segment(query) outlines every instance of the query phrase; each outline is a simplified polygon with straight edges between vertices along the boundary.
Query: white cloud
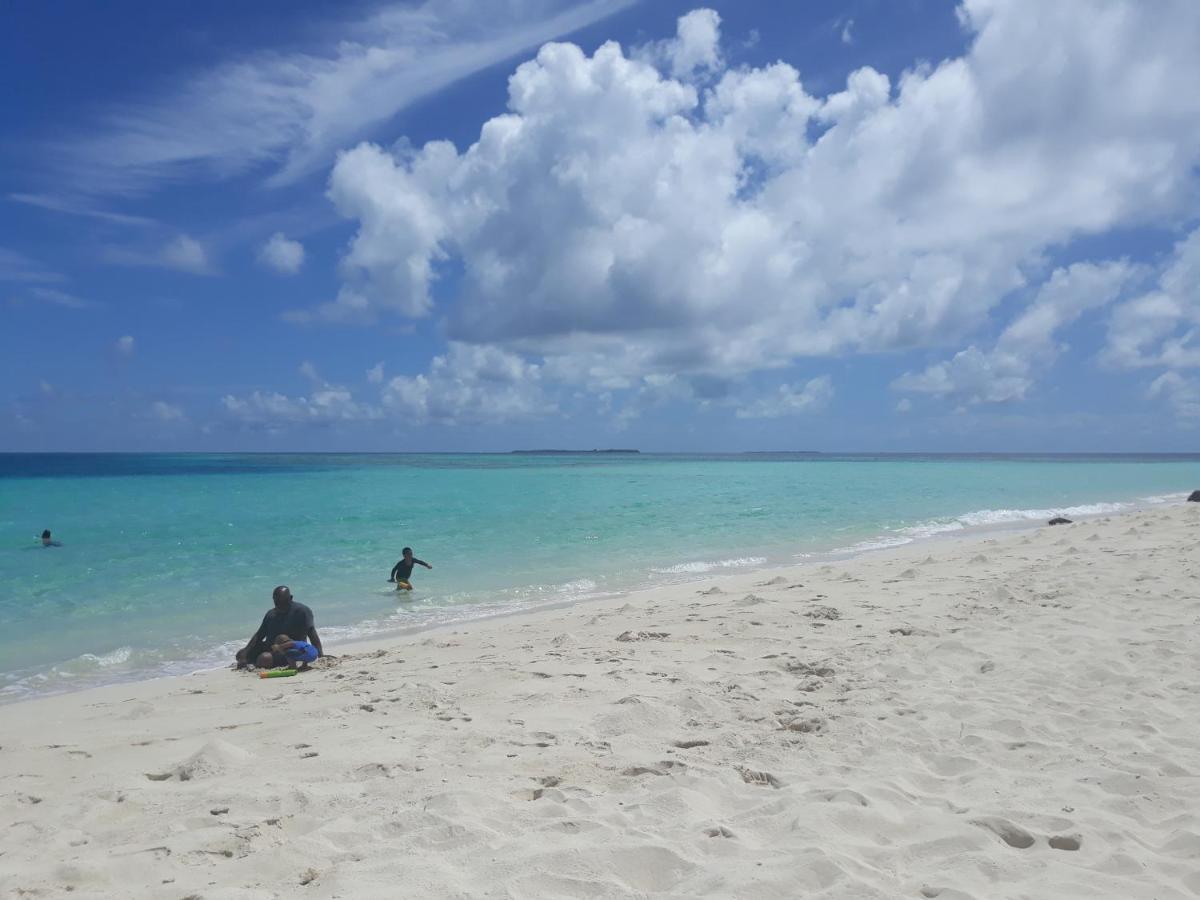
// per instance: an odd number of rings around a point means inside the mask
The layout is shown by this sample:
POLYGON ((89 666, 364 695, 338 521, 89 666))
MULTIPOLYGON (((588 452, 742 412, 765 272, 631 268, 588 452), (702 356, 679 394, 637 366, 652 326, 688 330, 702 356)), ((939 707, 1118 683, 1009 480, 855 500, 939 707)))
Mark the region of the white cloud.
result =
POLYGON ((905 373, 892 384, 894 389, 943 396, 953 396, 967 403, 1002 402, 1023 399, 1038 377, 1050 369, 1060 349, 1054 342, 1055 334, 1088 311, 1111 304, 1138 270, 1126 262, 1101 264, 1080 263, 1055 271, 1039 290, 1030 305, 1003 331, 992 350, 983 351, 973 345, 958 353, 950 360, 932 365, 921 373, 905 373))
POLYGON ((215 271, 204 244, 189 235, 180 234, 161 246, 107 246, 102 253, 104 261, 121 266, 150 267, 162 267, 199 275, 213 275, 215 271))
POLYGON ((1188 421, 1200 419, 1200 383, 1194 378, 1186 377, 1175 371, 1168 371, 1154 380, 1147 391, 1147 396, 1153 399, 1164 398, 1179 418, 1188 421))
POLYGON ((384 377, 384 363, 380 362, 367 371, 366 376, 367 383, 376 384, 382 384, 384 377))
POLYGON ((135 341, 132 336, 126 335, 118 338, 113 346, 119 355, 126 356, 131 356, 135 348, 135 341))
POLYGON ((155 220, 146 217, 113 212, 111 210, 99 209, 87 202, 74 197, 51 194, 12 193, 7 196, 11 201, 42 209, 101 221, 126 226, 146 227, 158 224, 155 220))
POLYGON ((21 293, 13 298, 11 302, 19 304, 26 301, 75 309, 91 308, 99 305, 92 301, 88 300, 58 289, 41 286, 35 286, 26 289, 21 293))
POLYGON ((681 17, 678 21, 676 37, 653 47, 653 53, 664 60, 671 75, 681 79, 689 79, 696 75, 715 71, 723 65, 720 50, 720 16, 716 11, 709 9, 697 9, 681 17))
POLYGON ((540 367, 497 348, 466 345, 452 342, 446 354, 434 358, 427 373, 414 376, 398 376, 391 379, 383 390, 383 402, 387 409, 405 420, 420 423, 472 424, 542 417, 555 412, 555 405, 542 393, 540 367))
POLYGON ((897 403, 895 407, 896 412, 903 414, 910 412, 912 409, 912 401, 906 397, 900 399, 897 403))
POLYGON ((204 247, 199 241, 187 235, 179 235, 165 246, 160 253, 160 260, 164 266, 195 274, 210 274, 212 270, 204 247))
POLYGON ((393 118, 399 111, 455 82, 555 36, 577 30, 629 5, 633 0, 591 0, 582 3, 518 0, 428 0, 422 3, 387 3, 356 20, 322 24, 323 43, 302 51, 265 51, 222 63, 144 97, 107 110, 76 138, 47 148, 63 179, 78 193, 137 192, 165 183, 203 178, 222 179, 269 166, 272 184, 288 183, 325 165, 337 149, 393 118))
POLYGON ((39 262, 19 252, 0 246, 0 282, 47 284, 64 282, 68 280, 65 275, 49 269, 39 262))
POLYGON ((779 386, 776 393, 759 399, 747 406, 739 408, 736 412, 737 418, 776 418, 793 415, 816 412, 825 408, 833 397, 833 385, 829 376, 821 376, 810 380, 802 386, 783 384, 779 386))
POLYGON ((259 259, 261 263, 284 275, 292 275, 297 274, 303 265, 305 257, 304 246, 298 241, 289 239, 281 232, 276 232, 268 240, 260 250, 259 259))
POLYGON ((185 421, 186 417, 183 411, 179 406, 162 401, 154 401, 150 407, 150 414, 152 418, 164 423, 179 423, 185 421))
MULTIPOLYGON (((435 309, 437 271, 444 261, 462 265, 463 277, 448 323, 451 338, 537 358, 545 371, 604 391, 637 384, 649 372, 731 376, 787 366, 801 357, 944 346, 982 329, 1007 298, 1038 297, 1046 253, 1079 237, 1151 221, 1170 226, 1194 210, 1200 154, 1200 93, 1178 89, 1200 81, 1200 7, 1189 0, 1170 0, 1153 9, 1131 1, 966 0, 962 18, 974 37, 966 56, 907 72, 896 85, 867 67, 850 74, 845 90, 823 97, 806 92, 797 71, 783 62, 761 68, 723 69, 715 37, 717 16, 699 11, 681 19, 675 58, 603 45, 590 57, 572 44, 547 44, 509 79, 509 112, 485 123, 475 144, 462 153, 446 141, 394 153, 366 143, 340 156, 330 179, 330 197, 359 227, 344 260, 345 282, 337 299, 307 316, 369 323, 382 315, 427 316, 435 309), (698 71, 712 59, 711 91, 671 76, 698 71)), ((970 396, 985 401, 1023 396, 1031 384, 1030 355, 1017 347, 1021 329, 1060 328, 1081 312, 1048 301, 993 350, 970 349, 910 386, 950 394, 975 378, 970 396)))
POLYGON ((1125 368, 1156 366, 1183 368, 1200 366, 1200 227, 1176 245, 1153 289, 1118 306, 1114 311, 1110 324, 1105 357, 1113 365, 1125 368))
POLYGON ((841 24, 840 33, 840 40, 845 45, 852 45, 854 42, 853 29, 855 24, 854 19, 850 18, 841 24))
POLYGON ((255 391, 246 397, 227 395, 220 400, 225 411, 235 422, 245 427, 275 430, 298 425, 330 425, 382 419, 382 412, 378 407, 356 401, 347 389, 333 386, 316 390, 307 396, 293 397, 274 392, 255 391))
POLYGON ((326 382, 321 376, 313 363, 306 360, 301 363, 298 367, 298 372, 308 380, 317 386, 326 386, 326 382))

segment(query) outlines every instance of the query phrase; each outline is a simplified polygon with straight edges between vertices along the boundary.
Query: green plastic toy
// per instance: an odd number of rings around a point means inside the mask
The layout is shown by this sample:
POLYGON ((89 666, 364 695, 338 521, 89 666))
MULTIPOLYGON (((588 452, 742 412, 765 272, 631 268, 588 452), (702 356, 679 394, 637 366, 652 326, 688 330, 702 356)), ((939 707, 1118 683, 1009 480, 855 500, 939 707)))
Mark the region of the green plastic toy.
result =
POLYGON ((260 678, 265 678, 288 677, 298 674, 297 670, 293 669, 275 669, 277 670, 262 671, 258 673, 260 678))

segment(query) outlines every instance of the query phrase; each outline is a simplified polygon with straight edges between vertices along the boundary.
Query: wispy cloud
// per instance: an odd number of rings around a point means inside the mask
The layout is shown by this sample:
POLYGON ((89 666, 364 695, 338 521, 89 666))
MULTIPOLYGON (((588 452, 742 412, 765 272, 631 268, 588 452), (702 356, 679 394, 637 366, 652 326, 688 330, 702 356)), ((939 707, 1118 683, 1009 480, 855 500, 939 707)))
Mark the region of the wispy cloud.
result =
POLYGON ((0 282, 34 284, 62 283, 68 280, 66 276, 50 269, 39 262, 17 251, 0 246, 0 282))
POLYGON ((54 212, 88 218, 124 226, 147 227, 159 224, 153 219, 142 216, 130 215, 97 208, 85 201, 60 195, 26 193, 12 193, 7 196, 10 201, 54 212))
POLYGON ((74 295, 55 288, 41 287, 32 287, 25 294, 18 298, 19 303, 27 300, 38 303, 53 305, 73 309, 82 309, 96 307, 97 303, 74 295))
POLYGON ((632 4, 636 0, 591 0, 575 4, 562 0, 427 0, 419 5, 391 3, 360 19, 327 28, 328 44, 305 52, 264 51, 196 73, 160 93, 107 109, 85 134, 54 142, 47 150, 58 173, 74 192, 89 194, 138 194, 166 183, 202 179, 222 179, 262 169, 271 185, 285 185, 326 165, 338 151, 405 108, 463 78, 550 39, 582 28, 632 4))

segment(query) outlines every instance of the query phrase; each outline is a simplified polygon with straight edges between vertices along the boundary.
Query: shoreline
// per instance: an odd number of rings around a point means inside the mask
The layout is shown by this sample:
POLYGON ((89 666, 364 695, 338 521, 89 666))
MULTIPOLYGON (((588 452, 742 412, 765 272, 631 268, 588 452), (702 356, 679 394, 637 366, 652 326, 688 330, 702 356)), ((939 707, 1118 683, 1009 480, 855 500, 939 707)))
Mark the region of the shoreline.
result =
MULTIPOLYGON (((972 525, 955 524, 979 511, 944 517, 955 523, 943 528, 933 520, 897 530, 895 539, 881 536, 847 546, 800 555, 788 562, 766 561, 745 565, 706 564, 709 568, 694 570, 684 568, 691 563, 678 564, 679 571, 650 570, 659 579, 649 578, 633 586, 502 608, 480 604, 481 613, 447 621, 438 621, 381 629, 377 632, 340 640, 335 635, 336 647, 351 652, 363 646, 376 647, 448 628, 467 627, 494 620, 517 618, 542 612, 589 605, 713 579, 749 576, 846 561, 941 541, 968 541, 1025 532, 1046 526, 1047 517, 1059 514, 1055 508, 981 511, 987 513, 1019 513, 1019 517, 972 525), (1043 518, 1032 518, 1029 513, 1036 513, 1043 518)), ((75 688, 68 687, 9 697, 0 692, 0 708, 66 695, 71 695, 108 687, 188 677, 228 670, 229 663, 218 662, 189 669, 187 662, 165 663, 164 667, 180 666, 181 671, 140 673, 75 688)), ((1130 515, 1186 500, 1187 491, 1169 494, 1138 497, 1127 501, 1104 500, 1061 508, 1068 511, 1086 507, 1122 507, 1118 510, 1089 513, 1069 513, 1080 523, 1106 517, 1130 515)), ((440 608, 464 612, 472 608, 472 603, 440 608)), ((333 626, 337 629, 358 629, 354 626, 333 626)), ((235 650, 240 641, 228 644, 235 650)))
POLYGON ((0 863, 0 895, 235 898, 449 896, 620 898, 647 897, 935 897, 952 900, 1016 897, 1194 896, 1200 889, 1194 858, 1200 826, 1200 700, 1188 664, 1200 603, 1193 590, 1200 504, 1180 504, 1001 536, 970 535, 775 571, 727 573, 630 595, 362 645, 306 675, 274 682, 226 671, 104 687, 13 704, 0 752, 6 852, 0 863))

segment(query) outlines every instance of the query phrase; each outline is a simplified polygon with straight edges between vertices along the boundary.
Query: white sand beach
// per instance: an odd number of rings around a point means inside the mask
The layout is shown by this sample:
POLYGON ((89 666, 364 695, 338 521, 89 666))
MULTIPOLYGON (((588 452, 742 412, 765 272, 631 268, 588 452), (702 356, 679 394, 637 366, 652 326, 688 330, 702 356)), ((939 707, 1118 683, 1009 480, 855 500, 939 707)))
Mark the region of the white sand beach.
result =
POLYGON ((831 564, 738 575, 430 633, 366 648, 326 648, 339 657, 300 677, 267 681, 229 670, 94 690, 0 707, 0 894, 6 897, 239 898, 903 898, 1184 898, 1200 896, 1199 503, 997 537, 931 541, 831 564))

